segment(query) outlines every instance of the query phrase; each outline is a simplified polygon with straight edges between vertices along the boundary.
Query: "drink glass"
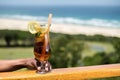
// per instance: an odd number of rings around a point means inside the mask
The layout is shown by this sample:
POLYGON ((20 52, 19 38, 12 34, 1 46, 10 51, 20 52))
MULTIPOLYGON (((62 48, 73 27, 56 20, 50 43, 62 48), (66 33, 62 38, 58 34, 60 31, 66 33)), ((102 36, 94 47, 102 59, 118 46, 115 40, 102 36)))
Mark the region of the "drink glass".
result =
POLYGON ((42 24, 44 25, 40 25, 40 27, 41 31, 40 31, 35 34, 34 45, 34 51, 35 59, 37 60, 37 64, 40 69, 39 72, 37 69, 37 73, 45 73, 50 72, 52 68, 50 63, 48 61, 49 58, 51 53, 50 43, 49 30, 49 29, 51 25, 42 24))

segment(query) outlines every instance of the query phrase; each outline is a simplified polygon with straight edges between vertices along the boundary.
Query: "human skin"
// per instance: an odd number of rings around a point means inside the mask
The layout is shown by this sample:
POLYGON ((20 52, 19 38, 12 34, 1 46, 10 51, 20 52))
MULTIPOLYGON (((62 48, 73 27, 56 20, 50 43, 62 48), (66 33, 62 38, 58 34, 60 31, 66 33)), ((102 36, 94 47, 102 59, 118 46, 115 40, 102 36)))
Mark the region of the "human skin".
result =
POLYGON ((27 59, 23 59, 9 60, 0 60, 0 72, 4 72, 13 71, 23 68, 32 69, 37 69, 35 70, 39 69, 37 67, 37 60, 33 58, 25 58, 27 59))

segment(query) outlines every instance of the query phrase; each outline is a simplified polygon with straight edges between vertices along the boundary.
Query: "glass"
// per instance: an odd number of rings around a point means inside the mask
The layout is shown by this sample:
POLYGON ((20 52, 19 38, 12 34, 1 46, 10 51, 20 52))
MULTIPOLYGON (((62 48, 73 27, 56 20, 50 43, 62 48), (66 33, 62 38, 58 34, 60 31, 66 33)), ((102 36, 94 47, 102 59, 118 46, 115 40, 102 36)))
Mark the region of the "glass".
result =
POLYGON ((34 54, 37 61, 38 61, 37 64, 40 69, 40 70, 36 72, 38 73, 46 73, 51 71, 52 69, 51 65, 48 61, 49 58, 51 53, 50 43, 49 32, 50 25, 40 25, 40 27, 41 31, 36 33, 35 35, 34 44, 34 54))

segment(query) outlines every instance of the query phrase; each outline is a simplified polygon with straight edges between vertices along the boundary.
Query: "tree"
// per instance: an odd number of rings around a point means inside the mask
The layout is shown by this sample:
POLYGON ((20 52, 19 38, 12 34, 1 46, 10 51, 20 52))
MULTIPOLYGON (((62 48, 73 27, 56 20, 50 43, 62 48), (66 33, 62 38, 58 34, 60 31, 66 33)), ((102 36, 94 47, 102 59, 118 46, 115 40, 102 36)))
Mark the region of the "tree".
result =
POLYGON ((12 38, 11 33, 10 35, 9 33, 4 36, 4 37, 6 44, 7 47, 9 47, 12 40, 12 38))

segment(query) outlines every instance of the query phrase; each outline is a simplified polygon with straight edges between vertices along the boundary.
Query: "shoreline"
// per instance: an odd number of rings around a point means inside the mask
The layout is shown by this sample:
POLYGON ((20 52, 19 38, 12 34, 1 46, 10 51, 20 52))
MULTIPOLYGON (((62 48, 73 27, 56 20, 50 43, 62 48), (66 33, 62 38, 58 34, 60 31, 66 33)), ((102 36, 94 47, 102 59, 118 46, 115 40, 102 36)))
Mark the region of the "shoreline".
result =
MULTIPOLYGON (((51 27, 51 32, 59 33, 70 34, 80 34, 91 35, 95 35, 97 34, 107 36, 116 37, 120 37, 120 28, 112 28, 98 27, 89 26, 85 26, 70 24, 65 24, 53 23, 51 27)), ((0 18, 0 29, 16 30, 21 30, 28 31, 27 26, 29 21, 32 21, 30 20, 24 20, 12 19, 0 18)))

